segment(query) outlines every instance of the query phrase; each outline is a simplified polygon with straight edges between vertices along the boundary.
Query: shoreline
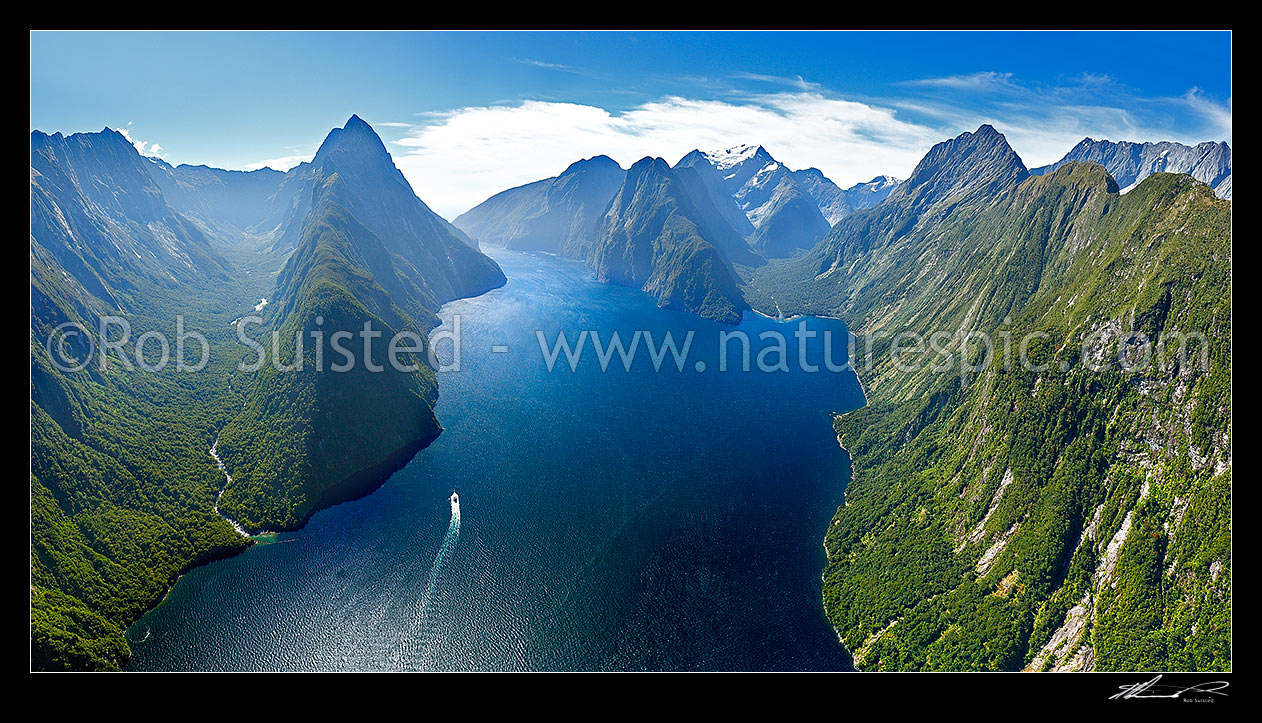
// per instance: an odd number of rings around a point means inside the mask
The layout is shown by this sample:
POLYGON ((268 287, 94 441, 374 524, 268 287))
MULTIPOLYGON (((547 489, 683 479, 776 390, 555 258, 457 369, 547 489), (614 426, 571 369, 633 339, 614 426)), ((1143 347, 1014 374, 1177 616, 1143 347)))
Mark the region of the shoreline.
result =
MULTIPOLYGON (((849 478, 843 493, 843 501, 842 508, 849 507, 848 497, 851 485, 855 482, 855 470, 854 457, 846 447, 841 434, 836 432, 835 424, 837 420, 853 412, 868 406, 870 402, 861 377, 851 361, 851 367, 863 398, 863 402, 861 406, 843 413, 832 413, 833 430, 836 435, 837 445, 847 456, 849 463, 849 478)), ((821 606, 824 610, 825 617, 835 634, 839 643, 850 658, 854 672, 864 672, 859 666, 854 654, 842 637, 841 632, 832 622, 828 615, 827 608, 824 598, 825 592, 822 588, 826 585, 826 573, 828 565, 831 564, 831 556, 827 544, 827 529, 821 543, 824 549, 826 560, 825 570, 821 572, 821 606)), ((832 520, 836 521, 837 511, 835 511, 832 520)))
MULTIPOLYGON (((362 482, 374 480, 385 469, 391 469, 366 491, 362 485, 357 489, 362 493, 347 496, 316 509, 294 528, 274 531, 263 531, 252 535, 236 522, 218 511, 218 496, 214 505, 214 512, 234 526, 234 530, 241 534, 246 544, 237 548, 212 548, 201 558, 193 560, 168 585, 159 599, 146 607, 144 611, 124 628, 124 639, 128 646, 129 665, 133 642, 128 636, 128 632, 147 615, 165 603, 183 577, 198 567, 229 559, 247 551, 256 545, 278 544, 278 535, 303 529, 315 513, 367 496, 377 490, 424 448, 438 438, 439 434, 435 434, 389 456, 379 464, 349 476, 343 482, 362 482), (399 461, 405 454, 406 458, 400 466, 399 461)), ((210 452, 229 483, 232 479, 223 466, 217 455, 218 434, 210 452)), ((219 494, 228 486, 226 482, 219 494)), ((120 666, 123 671, 127 666, 120 666)))
POLYGON ((835 316, 820 314, 794 314, 787 317, 781 316, 772 316, 760 310, 750 307, 749 311, 759 316, 778 322, 788 322, 801 319, 813 318, 826 319, 845 322, 842 318, 835 316))
MULTIPOLYGON (((132 641, 127 633, 148 614, 166 602, 182 578, 196 568, 232 558, 259 544, 265 545, 276 544, 281 533, 298 531, 305 527, 313 515, 323 510, 368 496, 383 486, 397 472, 407 465, 417 454, 436 440, 443 431, 440 423, 435 432, 413 442, 390 454, 376 464, 346 476, 337 486, 349 486, 340 494, 314 509, 293 527, 276 530, 264 530, 252 535, 240 523, 219 512, 219 501, 233 479, 218 454, 217 446, 222 429, 217 433, 208 453, 226 478, 212 505, 213 511, 232 526, 245 542, 244 546, 232 548, 212 548, 201 556, 190 561, 182 568, 157 600, 145 606, 144 610, 123 629, 124 640, 128 647, 128 657, 130 662, 132 641)), ((463 298, 476 298, 508 284, 505 276, 505 282, 493 288, 463 298)), ((232 392, 231 373, 227 385, 232 392)), ((125 665, 119 669, 127 670, 125 665)))
MULTIPOLYGON (((846 652, 850 659, 854 672, 864 672, 859 666, 854 654, 842 637, 841 632, 832 622, 827 613, 827 607, 823 598, 824 590, 821 590, 821 606, 824 610, 825 617, 837 638, 838 642, 846 652)), ((843 508, 849 506, 848 495, 850 485, 854 480, 854 462, 853 457, 844 445, 841 435, 836 436, 839 448, 845 452, 849 460, 850 476, 843 494, 843 508)), ((831 556, 827 544, 827 531, 821 542, 825 552, 826 560, 825 570, 821 572, 821 579, 822 587, 826 586, 826 575, 827 567, 831 562, 831 556)), ((834 413, 833 417, 834 421, 845 415, 834 413)), ((832 519, 836 520, 836 511, 832 519)))

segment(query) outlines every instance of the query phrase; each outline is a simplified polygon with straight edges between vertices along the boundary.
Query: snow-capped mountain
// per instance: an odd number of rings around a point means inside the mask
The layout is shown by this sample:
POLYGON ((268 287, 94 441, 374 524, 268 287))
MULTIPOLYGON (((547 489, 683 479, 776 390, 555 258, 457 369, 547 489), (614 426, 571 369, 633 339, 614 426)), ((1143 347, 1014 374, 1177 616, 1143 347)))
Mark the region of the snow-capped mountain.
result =
POLYGON ((869 182, 856 184, 843 192, 850 207, 855 211, 861 210, 875 205, 883 201, 903 180, 881 174, 869 182))
POLYGON ((897 179, 881 176, 868 183, 843 190, 816 168, 793 171, 775 159, 761 146, 746 144, 719 150, 690 152, 677 164, 675 168, 693 167, 706 179, 706 186, 714 195, 713 201, 734 228, 746 235, 755 250, 768 257, 788 256, 800 249, 811 247, 838 221, 856 210, 869 207, 883 200, 898 183, 897 179))

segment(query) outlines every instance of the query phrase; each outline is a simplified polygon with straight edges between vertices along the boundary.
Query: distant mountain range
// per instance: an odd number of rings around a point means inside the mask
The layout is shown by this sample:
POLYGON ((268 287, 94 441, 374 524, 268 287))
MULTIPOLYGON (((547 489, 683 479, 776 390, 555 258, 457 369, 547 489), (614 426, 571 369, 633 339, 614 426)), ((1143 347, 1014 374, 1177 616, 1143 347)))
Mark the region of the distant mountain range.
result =
MULTIPOLYGON (((1003 158, 986 157, 996 147, 983 143, 962 153, 956 167, 932 162, 932 154, 946 152, 936 147, 921 165, 922 177, 906 184, 885 175, 843 190, 815 168, 791 171, 758 145, 741 145, 718 151, 691 151, 672 167, 656 161, 650 164, 653 174, 670 178, 670 217, 689 221, 691 243, 704 242, 717 251, 722 263, 688 267, 684 257, 660 251, 674 243, 662 236, 656 253, 612 248, 617 243, 608 233, 622 217, 646 218, 661 210, 662 197, 654 193, 627 198, 626 172, 605 155, 576 162, 558 176, 504 191, 458 217, 453 224, 475 238, 512 248, 563 254, 595 263, 600 279, 642 286, 666 305, 724 321, 735 321, 745 304, 741 296, 728 292, 741 269, 807 252, 813 254, 831 230, 860 211, 880 207, 879 217, 898 217, 919 225, 936 223, 956 207, 956 194, 971 189, 978 176, 1001 185, 1028 175, 1043 175, 1072 162, 1099 162, 1114 178, 1124 193, 1155 172, 1186 173, 1211 185, 1220 197, 1231 198, 1230 148, 1224 143, 1203 143, 1194 148, 1174 143, 1117 143, 1084 139, 1061 162, 1029 171, 1006 143, 1003 158), (659 284, 662 278, 687 279, 695 274, 704 275, 695 282, 709 293, 721 288, 725 303, 700 305, 703 294, 679 295, 659 284), (621 192, 621 210, 616 213, 609 207, 621 192), (933 168, 933 177, 923 177, 925 168, 933 168), (599 264, 591 254, 601 248, 599 264), (618 257, 638 262, 613 263, 618 257)), ((889 226, 883 233, 902 235, 910 229, 889 226)), ((872 243, 872 237, 860 234, 861 243, 872 243)), ((651 239, 639 237, 635 244, 651 243, 651 239)), ((987 125, 978 132, 994 131, 987 125)))
POLYGON ((1173 142, 1143 143, 1106 141, 1084 138, 1062 159, 1056 163, 1031 170, 1032 174, 1039 175, 1051 172, 1070 162, 1095 162, 1103 166, 1119 185, 1124 193, 1155 172, 1185 173, 1211 186, 1219 198, 1231 199, 1231 149, 1226 142, 1203 142, 1193 147, 1173 142))
POLYGON ((33 287, 36 305, 64 302, 97 308, 132 308, 144 304, 144 293, 154 286, 166 292, 194 279, 225 279, 230 267, 213 245, 209 236, 197 225, 171 208, 148 172, 148 163, 119 132, 107 129, 98 134, 48 135, 35 131, 31 136, 31 224, 33 265, 40 282, 33 287), (59 299, 53 288, 67 285, 67 298, 59 299))
POLYGON ((602 155, 573 163, 560 175, 501 192, 454 220, 455 226, 484 242, 513 249, 582 256, 594 239, 597 228, 607 206, 623 182, 625 171, 609 157, 602 155))
POLYGON ((741 146, 717 152, 692 151, 671 168, 663 159, 650 159, 633 177, 605 155, 576 162, 558 176, 503 191, 455 219, 454 224, 475 239, 516 249, 544 251, 589 260, 603 280, 640 286, 656 296, 661 304, 731 323, 745 306, 736 288, 735 266, 759 266, 767 259, 786 257, 815 245, 837 219, 881 202, 900 182, 884 176, 842 191, 818 170, 789 171, 759 146, 741 146), (695 250, 709 245, 718 253, 717 261, 700 262, 693 252, 679 254, 679 237, 644 236, 674 229, 674 224, 687 225, 685 247, 695 250), (683 280, 701 272, 700 286, 686 295, 665 279, 683 280), (619 227, 619 223, 645 221, 657 214, 663 217, 633 230, 619 227), (642 245, 656 243, 653 253, 640 248, 615 248, 620 244, 642 245))
POLYGON ((900 181, 883 175, 870 182, 842 190, 816 168, 792 171, 777 161, 761 146, 742 145, 720 151, 693 151, 682 158, 677 167, 709 167, 717 178, 714 187, 732 198, 751 226, 747 235, 753 248, 769 258, 786 257, 798 250, 813 246, 834 223, 857 210, 878 204, 900 181))

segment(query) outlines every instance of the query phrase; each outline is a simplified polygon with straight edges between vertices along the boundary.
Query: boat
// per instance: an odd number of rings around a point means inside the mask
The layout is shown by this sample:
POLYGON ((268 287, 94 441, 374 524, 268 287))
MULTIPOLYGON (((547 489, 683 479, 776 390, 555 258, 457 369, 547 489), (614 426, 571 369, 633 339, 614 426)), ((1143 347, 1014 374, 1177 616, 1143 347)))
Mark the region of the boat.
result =
POLYGON ((453 492, 449 499, 450 502, 454 504, 459 504, 459 498, 457 493, 453 489, 453 492))

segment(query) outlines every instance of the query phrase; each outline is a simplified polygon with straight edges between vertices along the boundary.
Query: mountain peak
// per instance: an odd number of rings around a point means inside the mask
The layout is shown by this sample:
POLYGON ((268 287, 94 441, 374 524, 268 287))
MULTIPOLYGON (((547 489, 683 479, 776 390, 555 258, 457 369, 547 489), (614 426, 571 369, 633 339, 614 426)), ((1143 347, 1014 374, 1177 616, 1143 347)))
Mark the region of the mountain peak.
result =
POLYGON ((766 162, 773 160, 761 145, 741 144, 726 149, 704 152, 705 157, 720 171, 725 171, 757 157, 766 162))
POLYGON ((360 158, 368 158, 372 157, 389 159, 389 155, 383 143, 372 127, 357 115, 352 115, 343 128, 334 128, 322 143, 313 160, 313 164, 318 165, 336 154, 360 158))
POLYGON ((106 126, 97 134, 73 134, 76 135, 83 135, 87 136, 94 135, 98 135, 104 138, 114 141, 118 141, 123 143, 130 147, 134 145, 131 142, 123 133, 118 130, 106 126))
POLYGON ((615 167, 621 170, 621 166, 609 156, 603 154, 576 161, 569 165, 561 175, 570 174, 588 168, 608 167, 612 169, 615 167))
POLYGON ((344 126, 343 130, 356 130, 363 131, 365 130, 374 134, 375 136, 375 132, 370 125, 356 114, 352 114, 344 126))
POLYGON ((927 198, 941 199, 971 188, 989 187, 998 189, 1014 185, 1029 175, 1025 165, 1008 143, 1005 136, 988 124, 983 124, 974 132, 965 132, 955 138, 935 144, 916 166, 908 180, 896 189, 897 194, 921 196, 928 192, 927 198))
POLYGON ((970 133, 965 132, 953 140, 957 142, 967 139, 971 144, 1008 148, 1006 136, 989 124, 982 124, 974 131, 970 133))
POLYGON ((663 158, 650 156, 645 156, 631 166, 630 171, 638 173, 643 173, 651 170, 661 174, 669 173, 670 167, 663 158))

